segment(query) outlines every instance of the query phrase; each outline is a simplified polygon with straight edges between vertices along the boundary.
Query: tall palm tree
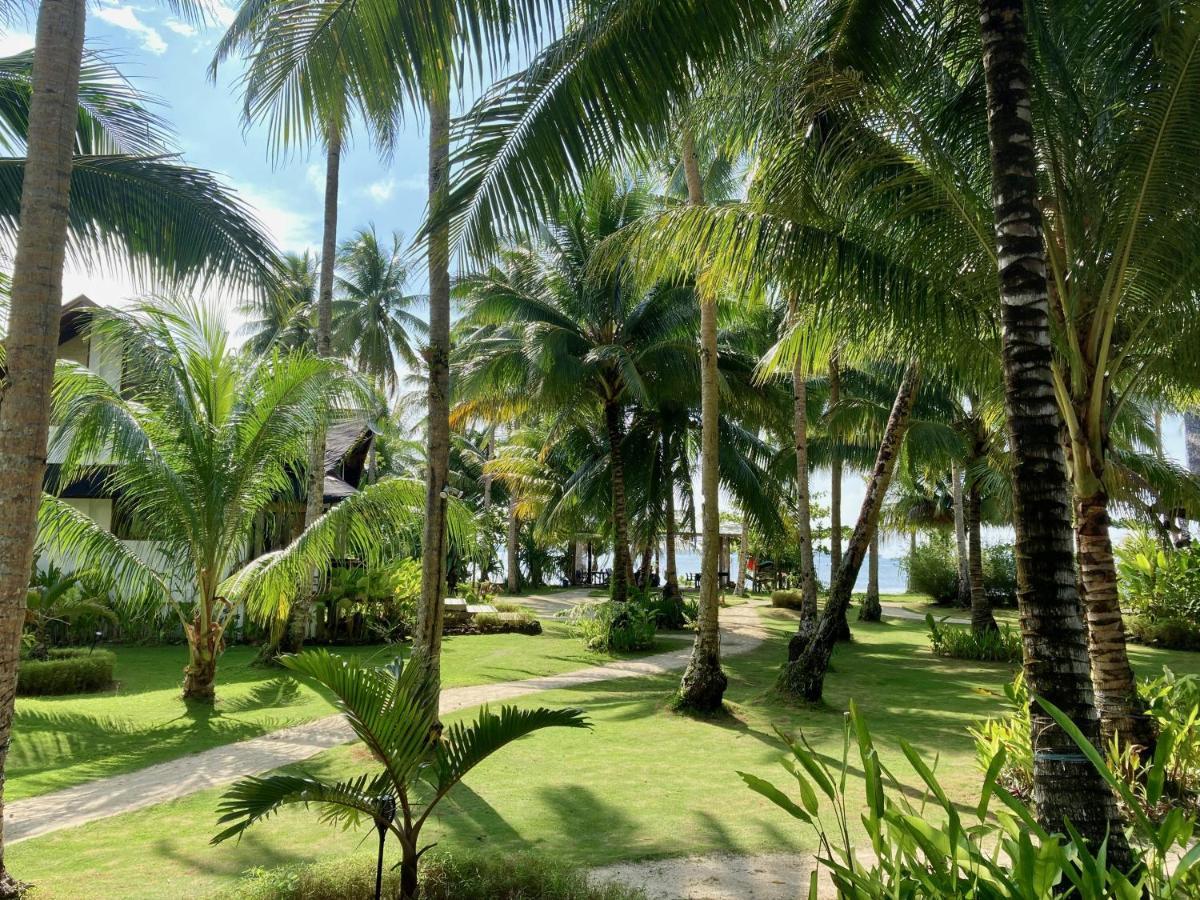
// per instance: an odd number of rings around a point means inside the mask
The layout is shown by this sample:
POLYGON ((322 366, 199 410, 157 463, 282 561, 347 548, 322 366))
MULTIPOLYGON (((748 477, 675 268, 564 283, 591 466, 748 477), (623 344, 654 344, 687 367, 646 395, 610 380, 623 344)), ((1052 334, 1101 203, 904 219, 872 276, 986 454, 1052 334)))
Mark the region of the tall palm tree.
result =
POLYGON ((457 377, 463 394, 477 408, 491 404, 508 411, 535 405, 549 415, 568 420, 586 406, 599 408, 608 442, 613 542, 612 598, 619 602, 626 600, 632 573, 626 493, 624 449, 629 404, 634 401, 649 403, 659 373, 675 377, 688 370, 686 341, 695 324, 687 309, 691 291, 663 285, 643 294, 635 290, 629 274, 618 271, 597 279, 588 269, 600 244, 645 213, 654 198, 639 185, 620 183, 614 175, 600 170, 589 177, 580 196, 565 196, 536 247, 506 252, 501 263, 484 272, 462 278, 467 323, 478 329, 462 350, 463 365, 457 377))
POLYGON ((266 353, 272 349, 293 350, 304 348, 311 350, 313 346, 313 316, 319 269, 317 258, 306 249, 303 253, 285 252, 282 257, 282 269, 276 286, 264 296, 249 298, 241 306, 241 311, 252 318, 243 326, 246 350, 253 353, 266 353))
POLYGON ((338 355, 353 360, 358 370, 382 391, 392 392, 397 388, 401 364, 416 369, 420 362, 414 347, 414 338, 425 334, 426 324, 410 310, 426 298, 404 292, 411 275, 399 234, 393 233, 390 249, 383 247, 373 225, 358 231, 339 247, 336 290, 339 300, 334 324, 333 345, 338 355))
MULTIPOLYGON (((42 484, 64 262, 68 254, 94 265, 99 258, 127 267, 140 279, 189 284, 219 276, 236 286, 255 289, 274 278, 274 251, 247 210, 213 176, 163 158, 166 129, 112 68, 82 59, 83 2, 56 0, 40 6, 36 50, 0 61, 4 74, 0 100, 0 132, 4 145, 25 155, 0 160, 0 236, 9 247, 16 245, 5 342, 6 374, 0 413, 0 465, 7 474, 0 486, 0 699, 0 772, 6 760, 19 639, 42 484)), ((15 884, 4 868, 0 845, 0 896, 11 895, 15 884)))
POLYGON ((248 562, 246 555, 255 521, 270 504, 295 493, 294 473, 305 458, 312 433, 335 415, 338 402, 354 399, 353 381, 340 364, 301 353, 254 356, 230 353, 228 332, 216 313, 189 303, 175 302, 159 307, 143 305, 130 312, 106 311, 94 318, 91 329, 122 349, 123 381, 120 390, 78 366, 68 370, 56 391, 56 410, 65 424, 55 437, 53 450, 62 452, 61 487, 90 474, 99 475, 114 495, 132 499, 134 520, 155 539, 155 551, 144 561, 87 517, 51 496, 43 500, 40 541, 88 567, 114 574, 121 597, 146 609, 173 608, 187 637, 188 659, 183 689, 184 699, 210 703, 214 701, 216 672, 226 630, 243 601, 259 620, 272 621, 310 589, 312 570, 324 572, 336 552, 378 560, 412 542, 419 517, 418 483, 396 479, 380 482, 347 499, 310 526, 286 548, 248 562))

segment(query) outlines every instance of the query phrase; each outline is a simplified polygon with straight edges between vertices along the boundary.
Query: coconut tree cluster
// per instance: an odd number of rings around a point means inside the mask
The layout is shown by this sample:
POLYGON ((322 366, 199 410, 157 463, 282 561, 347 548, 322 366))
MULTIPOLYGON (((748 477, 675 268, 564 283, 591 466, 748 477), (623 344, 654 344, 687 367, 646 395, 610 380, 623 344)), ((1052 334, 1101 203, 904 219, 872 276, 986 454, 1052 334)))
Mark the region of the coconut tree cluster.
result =
MULTIPOLYGON (((0 161, 0 232, 14 248, 0 399, 0 701, 0 748, 6 748, 28 576, 37 541, 59 541, 147 608, 176 610, 188 643, 185 696, 211 701, 224 636, 235 613, 286 624, 283 649, 300 650, 310 627, 317 583, 337 553, 367 559, 419 555, 421 584, 408 673, 341 701, 371 714, 359 734, 404 733, 405 746, 375 749, 399 797, 421 764, 441 767, 435 802, 465 770, 437 740, 446 593, 503 572, 510 593, 558 575, 573 585, 605 555, 611 615, 619 622, 651 593, 682 620, 686 591, 675 554, 683 533, 699 539, 691 653, 673 701, 683 711, 719 713, 728 681, 721 662, 721 595, 745 586, 721 568, 723 517, 739 531, 743 568, 754 544, 788 557, 799 610, 775 688, 794 702, 821 702, 864 566, 870 583, 858 620, 878 621, 880 543, 933 528, 953 537, 956 595, 981 640, 999 631, 985 583, 985 527, 1011 530, 1030 717, 1034 815, 1041 826, 1100 846, 1119 868, 1131 860, 1114 794, 1075 741, 1112 742, 1150 759, 1156 740, 1130 665, 1113 536, 1118 518, 1145 524, 1168 546, 1189 542, 1187 522, 1200 516, 1200 479, 1162 454, 1161 416, 1184 413, 1191 454, 1200 382, 1196 196, 1200 196, 1200 2, 812 0, 450 0, 417 4, 330 0, 242 3, 210 62, 210 74, 236 67, 244 121, 268 127, 277 159, 314 147, 325 159, 320 253, 277 254, 233 194, 210 176, 164 157, 168 133, 117 73, 83 52, 83 0, 42 0, 35 51, 0 61, 0 138, 17 156, 0 161), (102 254, 177 292, 231 284, 249 320, 240 350, 212 312, 174 299, 94 318, 123 348, 124 389, 53 361, 66 254, 102 254), (387 159, 406 121, 420 119, 429 141, 425 219, 410 243, 369 226, 344 237, 337 206, 344 151, 356 134, 387 159), (141 561, 43 489, 51 410, 64 483, 95 471, 99 457, 163 543, 169 567, 141 561), (329 512, 322 505, 328 429, 347 408, 365 414, 375 435, 365 488, 329 512), (303 531, 283 549, 251 559, 245 546, 256 515, 302 481, 303 531), (865 485, 860 509, 842 522, 848 480, 865 485), (817 578, 818 549, 830 557, 828 585, 817 578)), ((416 896, 416 829, 384 821, 366 782, 339 787, 266 779, 224 807, 230 835, 311 791, 342 791, 342 816, 370 815, 405 846, 405 896, 416 896)), ((312 657, 291 667, 349 694, 333 661, 312 657)), ((539 710, 529 724, 582 724, 539 710)), ((176 2, 175 14, 203 19, 205 8, 176 2)))

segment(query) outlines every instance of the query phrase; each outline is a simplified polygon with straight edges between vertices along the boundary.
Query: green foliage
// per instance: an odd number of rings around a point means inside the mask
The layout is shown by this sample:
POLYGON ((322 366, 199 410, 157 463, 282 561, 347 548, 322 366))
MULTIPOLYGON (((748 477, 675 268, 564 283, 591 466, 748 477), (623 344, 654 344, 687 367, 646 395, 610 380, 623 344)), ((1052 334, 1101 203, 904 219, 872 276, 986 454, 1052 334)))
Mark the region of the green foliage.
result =
POLYGON ((929 631, 931 648, 935 655, 952 658, 996 662, 1019 663, 1022 659, 1022 648, 1020 635, 1007 625, 997 630, 978 633, 969 627, 946 625, 944 619, 940 622, 934 620, 932 614, 927 613, 926 620, 929 631))
MULTIPOLYGON (((422 899, 427 900, 642 900, 644 894, 639 890, 611 884, 595 885, 589 883, 586 873, 560 860, 524 853, 508 855, 431 853, 422 858, 420 866, 422 899)), ((374 897, 375 871, 365 858, 358 857, 302 866, 287 866, 271 869, 257 868, 250 871, 236 888, 221 895, 225 900, 370 900, 374 897)), ((384 896, 395 896, 399 888, 398 872, 385 870, 384 896)))
POLYGON ((54 632, 59 632, 59 639, 77 623, 117 622, 117 617, 108 604, 106 591, 99 585, 91 573, 66 573, 53 563, 40 572, 36 557, 26 601, 25 627, 32 657, 44 658, 54 632))
POLYGON ((687 603, 681 596, 669 597, 658 591, 652 591, 646 594, 646 602, 650 604, 654 612, 656 625, 659 630, 680 630, 686 627, 690 621, 694 621, 695 615, 688 616, 687 603))
POLYGON ((110 651, 69 648, 49 649, 47 659, 24 659, 19 662, 18 671, 17 694, 23 696, 62 695, 97 692, 112 687, 116 657, 110 651))
POLYGON ((1134 532, 1117 548, 1116 553, 1122 606, 1131 612, 1129 630, 1134 637, 1144 642, 1177 649, 1200 649, 1200 545, 1193 544, 1181 549, 1164 550, 1148 532, 1134 532))
MULTIPOLYGON (((965 815, 948 796, 934 770, 911 745, 901 739, 900 746, 916 778, 900 779, 882 762, 866 724, 853 701, 844 727, 842 759, 833 765, 801 736, 796 743, 781 735, 793 755, 783 764, 796 781, 796 798, 756 775, 738 772, 748 786, 811 828, 819 838, 818 863, 828 871, 841 896, 859 898, 926 897, 951 898, 1047 898, 1073 889, 1072 895, 1088 900, 1107 898, 1191 898, 1200 885, 1200 852, 1191 851, 1196 821, 1178 810, 1156 823, 1140 813, 1133 816, 1131 845, 1140 865, 1128 874, 1106 866, 1104 848, 1089 848, 1074 830, 1067 836, 1046 833, 1038 824, 1029 808, 996 781, 1005 761, 1003 752, 989 761, 977 806, 965 815), (866 807, 860 817, 871 847, 857 854, 848 826, 861 806, 845 792, 850 773, 861 764, 866 807), (851 763, 851 747, 857 751, 858 761, 851 763), (908 798, 911 791, 921 798, 915 803, 908 798)), ((1041 703, 1120 794, 1129 793, 1077 728, 1057 708, 1041 703)), ((1147 793, 1156 800, 1166 779, 1157 754, 1147 776, 1147 793)), ((816 898, 819 873, 812 873, 809 896, 816 898)))
POLYGON ((801 610, 803 603, 803 594, 802 590, 788 589, 779 590, 773 591, 771 595, 771 603, 773 607, 795 610, 801 610))
POLYGON ((947 533, 934 531, 929 533, 928 542, 914 547, 900 562, 907 574, 909 591, 927 594, 937 603, 944 604, 954 603, 958 595, 958 573, 950 538, 947 533))
POLYGON ((984 590, 988 601, 993 606, 1012 606, 1016 604, 1017 590, 1017 575, 1014 544, 1004 543, 984 547, 983 554, 984 590))
MULTIPOLYGON (((337 619, 349 619, 350 636, 360 640, 381 640, 391 643, 400 641, 410 634, 415 624, 417 606, 420 595, 421 566, 418 561, 406 558, 389 565, 372 567, 338 567, 331 570, 317 602, 337 606, 337 619), (354 634, 354 623, 361 623, 361 627, 354 634)), ((337 638, 336 630, 326 638, 337 638)))
POLYGON ((624 603, 609 601, 587 604, 577 604, 568 614, 567 619, 574 633, 583 640, 589 650, 607 653, 616 653, 648 649, 653 646, 657 629, 655 608, 645 595, 635 591, 624 603))
MULTIPOLYGON (((1122 799, 1135 798, 1136 812, 1160 821, 1175 807, 1194 813, 1200 809, 1200 705, 1200 679, 1193 675, 1178 676, 1165 667, 1163 675, 1138 686, 1148 714, 1154 719, 1160 740, 1154 760, 1142 760, 1135 748, 1121 747, 1114 742, 1106 748, 1106 763, 1123 785, 1122 799), (1155 765, 1159 767, 1164 783, 1156 790, 1151 789, 1150 780, 1155 765)), ((1004 687, 1009 713, 983 722, 970 730, 976 742, 977 763, 981 771, 987 771, 995 758, 1004 758, 995 775, 998 783, 1018 797, 1029 798, 1032 794, 1032 762, 1029 713, 1030 695, 1022 675, 1018 674, 1015 680, 1004 687)))
POLYGON ((403 850, 402 871, 415 880, 420 830, 436 806, 473 767, 510 742, 547 727, 589 727, 580 710, 502 707, 498 713, 484 707, 472 723, 459 721, 443 729, 438 718, 436 696, 431 704, 423 670, 418 666, 407 666, 397 678, 390 670, 365 666, 356 658, 345 659, 324 651, 310 651, 281 659, 283 665, 327 690, 357 736, 381 765, 383 770, 330 784, 310 777, 280 774, 242 779, 227 790, 218 807, 220 831, 212 840, 213 844, 242 835, 249 827, 291 805, 317 807, 326 823, 347 828, 367 824, 398 839, 403 850), (405 812, 397 818, 397 806, 405 812))

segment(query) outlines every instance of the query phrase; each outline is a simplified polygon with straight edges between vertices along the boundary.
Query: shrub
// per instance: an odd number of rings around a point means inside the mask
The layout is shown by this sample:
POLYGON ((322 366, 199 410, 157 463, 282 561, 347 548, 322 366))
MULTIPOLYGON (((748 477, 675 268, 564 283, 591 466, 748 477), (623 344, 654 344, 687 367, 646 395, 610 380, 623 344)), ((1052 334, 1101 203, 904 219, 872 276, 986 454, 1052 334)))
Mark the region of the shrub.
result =
POLYGON ((1165 550, 1147 532, 1134 532, 1116 550, 1119 576, 1119 585, 1123 606, 1137 616, 1154 623, 1165 620, 1196 621, 1200 616, 1200 545, 1194 544, 1184 548, 1165 550))
MULTIPOLYGON (((1159 736, 1162 769, 1165 782, 1159 795, 1152 800, 1147 788, 1150 765, 1140 758, 1135 748, 1121 748, 1114 743, 1106 748, 1106 763, 1120 779, 1126 792, 1137 800, 1137 813, 1160 819, 1175 806, 1196 813, 1200 806, 1200 678, 1194 675, 1178 676, 1164 667, 1164 675, 1138 686, 1148 714, 1154 718, 1159 736)), ((1002 716, 989 719, 969 730, 976 742, 976 760, 980 769, 986 772, 994 759, 1003 753, 1004 761, 996 775, 997 783, 1021 799, 1030 798, 1032 790, 1032 759, 1029 711, 1030 695, 1019 673, 1015 680, 1004 688, 1010 712, 1002 716)))
POLYGON ((575 635, 583 639, 586 647, 591 650, 604 653, 625 652, 648 649, 653 646, 657 629, 655 610, 644 596, 635 593, 624 603, 616 603, 611 600, 593 604, 578 604, 568 614, 568 620, 575 635))
POLYGON ((989 603, 994 606, 1012 606, 1016 605, 1017 589, 1017 578, 1014 545, 1006 543, 994 545, 984 548, 983 555, 984 590, 989 603))
POLYGON ((907 573, 909 589, 913 592, 927 594, 938 604, 950 604, 956 602, 958 595, 958 571, 949 535, 939 532, 930 534, 929 543, 914 547, 900 563, 907 573))
POLYGON ((952 658, 980 661, 1018 663, 1022 661, 1022 647, 1020 637, 1012 628, 1005 626, 999 630, 979 633, 968 627, 946 625, 935 621, 932 614, 926 614, 926 621, 930 631, 930 644, 935 655, 952 658))
POLYGON ((1144 644, 1175 650, 1200 651, 1200 626, 1195 622, 1177 618, 1164 618, 1156 620, 1146 616, 1134 616, 1127 620, 1128 633, 1132 639, 1144 644))
POLYGON ((90 651, 85 648, 58 648, 49 650, 47 660, 24 659, 19 662, 17 692, 20 696, 57 695, 98 692, 112 686, 116 658, 113 653, 103 650, 90 651))
POLYGON ((542 633, 541 623, 532 614, 525 612, 499 611, 495 613, 478 613, 471 619, 471 624, 479 633, 486 634, 517 633, 529 635, 537 635, 542 633))
MULTIPOLYGON (((469 855, 440 853, 424 856, 421 865, 422 897, 426 900, 644 900, 645 895, 639 890, 609 884, 591 885, 582 871, 558 861, 530 854, 503 856, 477 854, 469 855)), ((235 888, 222 895, 230 900, 369 900, 374 897, 375 868, 372 861, 362 856, 301 866, 293 865, 270 869, 258 868, 249 871, 235 888)), ((398 872, 385 868, 384 896, 395 896, 398 892, 398 872)))
POLYGON ((669 597, 658 591, 648 595, 647 600, 653 610, 657 628, 664 630, 680 630, 686 627, 689 621, 685 609, 685 602, 681 596, 669 597))
MULTIPOLYGON (((1060 894, 1091 900, 1106 898, 1194 898, 1200 885, 1200 854, 1190 851, 1196 829, 1195 819, 1180 813, 1156 822, 1135 809, 1130 825, 1130 848, 1136 864, 1128 874, 1106 865, 1105 847, 1090 848, 1072 828, 1070 837, 1045 832, 1028 807, 996 782, 995 773, 1003 759, 989 761, 978 803, 961 808, 950 799, 931 766, 905 740, 899 744, 912 769, 915 790, 904 785, 883 763, 853 700, 844 733, 844 747, 856 747, 859 759, 852 762, 848 751, 833 765, 801 736, 798 743, 788 742, 793 758, 783 763, 799 788, 795 799, 761 777, 739 772, 746 785, 812 828, 817 837, 817 863, 828 871, 840 897, 865 898, 904 897, 974 898, 1046 898, 1060 894), (848 776, 861 765, 866 800, 847 795, 848 776), (859 853, 847 824, 861 819, 869 843, 859 853)), ((1087 740, 1064 714, 1043 701, 1042 705, 1125 801, 1136 807, 1135 799, 1087 740)), ((1163 766, 1156 758, 1145 781, 1151 799, 1159 799, 1165 780, 1163 766)), ((811 897, 817 894, 817 874, 813 873, 811 897)))
POLYGON ((784 589, 771 592, 771 605, 774 607, 795 610, 801 610, 803 602, 803 594, 802 590, 784 589))

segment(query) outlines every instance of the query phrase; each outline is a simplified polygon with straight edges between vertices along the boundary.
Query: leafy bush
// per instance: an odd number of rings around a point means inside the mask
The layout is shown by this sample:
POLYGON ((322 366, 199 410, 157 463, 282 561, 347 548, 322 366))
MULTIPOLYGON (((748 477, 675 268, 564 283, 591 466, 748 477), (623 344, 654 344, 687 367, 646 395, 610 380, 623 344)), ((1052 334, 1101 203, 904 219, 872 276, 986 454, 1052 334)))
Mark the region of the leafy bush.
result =
POLYGON ((1156 620, 1143 616, 1134 616, 1127 620, 1127 630, 1131 638, 1144 644, 1177 650, 1200 651, 1200 626, 1196 622, 1177 618, 1165 618, 1156 620))
POLYGON ((654 645, 657 628, 656 615, 653 606, 644 595, 633 593, 625 603, 616 603, 611 600, 592 604, 580 604, 572 608, 567 617, 574 634, 582 639, 589 650, 606 653, 625 652, 648 649, 654 645))
POLYGON ((1012 628, 1005 626, 999 630, 977 633, 969 627, 957 626, 936 622, 931 614, 927 613, 926 620, 930 633, 931 648, 935 655, 952 658, 994 662, 1020 663, 1022 659, 1022 647, 1020 637, 1012 628))
POLYGON ((909 554, 900 562, 907 574, 909 588, 912 592, 928 594, 937 604, 950 604, 956 602, 958 595, 958 569, 949 535, 934 531, 926 544, 913 547, 909 554))
MULTIPOLYGON (((560 861, 530 854, 516 854, 511 856, 444 854, 427 854, 421 861, 421 887, 423 900, 644 900, 645 895, 639 890, 616 885, 591 885, 583 872, 560 861)), ((222 895, 230 900, 369 900, 374 897, 375 868, 371 860, 361 857, 328 861, 310 865, 251 869, 234 889, 222 895)), ((384 896, 395 896, 398 892, 398 873, 385 867, 384 896)))
MULTIPOLYGON (((1159 736, 1160 764, 1166 781, 1153 802, 1146 792, 1151 765, 1140 758, 1135 748, 1123 748, 1113 744, 1106 748, 1106 761, 1130 796, 1137 798, 1138 812, 1159 820, 1175 806, 1194 812, 1200 810, 1200 678, 1194 675, 1178 676, 1164 667, 1164 675, 1138 686, 1148 714, 1154 718, 1159 736)), ((993 760, 1003 755, 1004 762, 996 774, 997 782, 1014 795, 1023 798, 1031 797, 1033 763, 1031 750, 1029 709, 1030 695, 1020 675, 1005 690, 1009 713, 986 720, 970 730, 976 744, 976 760, 981 771, 987 771, 993 760)))
POLYGON ((1200 545, 1194 544, 1181 549, 1165 550, 1147 532, 1136 532, 1125 540, 1116 550, 1122 606, 1151 623, 1176 620, 1195 622, 1200 616, 1200 545))
MULTIPOLYGON (((918 802, 909 799, 903 782, 882 763, 866 724, 852 701, 845 729, 842 761, 834 767, 801 736, 797 743, 786 740, 794 759, 783 763, 799 788, 796 800, 763 778, 738 772, 749 787, 815 830, 818 840, 817 862, 829 872, 840 896, 858 898, 1047 898, 1061 894, 1092 900, 1104 898, 1193 898, 1200 887, 1200 853, 1189 852, 1196 834, 1196 820, 1178 811, 1156 823, 1136 809, 1131 821, 1131 850, 1138 865, 1129 874, 1107 867, 1104 845, 1093 852, 1075 831, 1068 837, 1048 833, 1038 824, 1028 806, 997 783, 996 773, 1004 764, 1003 751, 988 764, 980 798, 968 822, 937 779, 936 774, 911 745, 901 740, 901 748, 922 788, 918 802), (862 801, 845 793, 852 767, 862 766, 866 809, 859 814, 862 801), (871 846, 857 853, 847 823, 861 818, 871 846), (859 761, 850 762, 849 747, 857 746, 859 761), (822 817, 832 807, 833 824, 822 817), (1000 808, 991 809, 993 799, 1000 800, 1000 808)), ((1042 705, 1073 738, 1078 747, 1126 802, 1138 806, 1128 790, 1069 719, 1044 701, 1042 705)), ((1157 801, 1166 778, 1157 757, 1146 780, 1148 797, 1157 801)), ((810 896, 817 896, 818 873, 812 873, 810 896)))
POLYGON ((681 596, 669 597, 660 592, 656 591, 647 596, 647 601, 653 609, 657 628, 663 630, 680 630, 686 627, 689 621, 685 609, 685 602, 681 596))
POLYGON ((770 600, 773 607, 795 610, 801 610, 803 602, 803 594, 802 590, 784 589, 771 592, 770 600))
POLYGON ((529 635, 537 635, 542 633, 541 623, 531 614, 525 611, 515 612, 505 611, 493 613, 478 613, 471 620, 472 627, 480 633, 486 634, 517 633, 529 635))
POLYGON ((48 658, 44 660, 24 659, 19 662, 17 692, 19 696, 59 695, 97 692, 111 687, 116 659, 113 653, 103 650, 90 651, 85 648, 57 648, 48 650, 48 658))
POLYGON ((984 592, 990 604, 994 606, 1015 606, 1017 594, 1017 576, 1014 544, 1006 543, 986 547, 983 551, 984 592))

